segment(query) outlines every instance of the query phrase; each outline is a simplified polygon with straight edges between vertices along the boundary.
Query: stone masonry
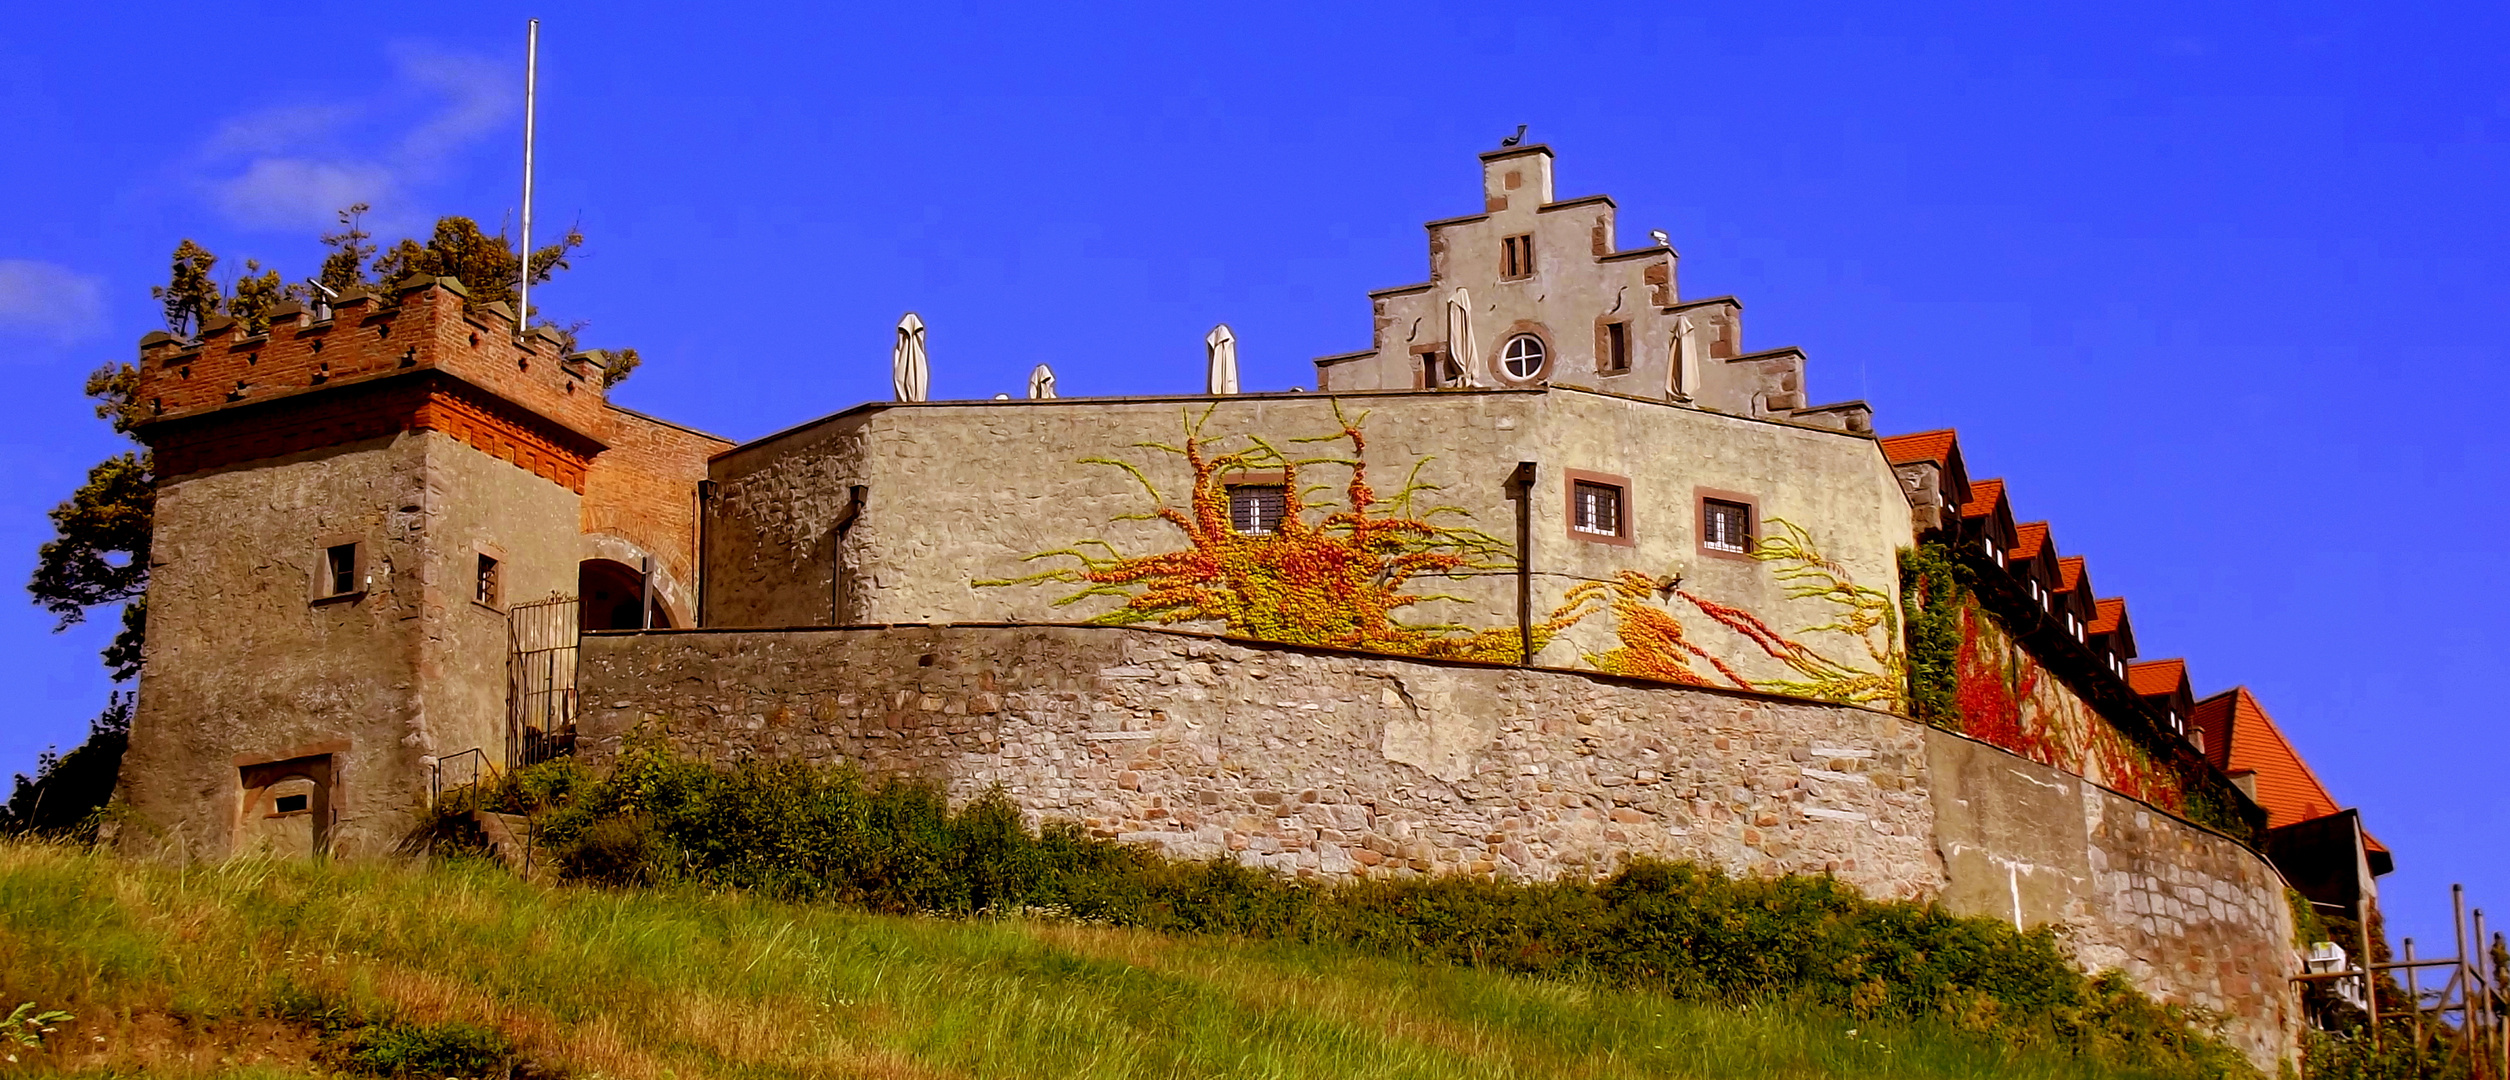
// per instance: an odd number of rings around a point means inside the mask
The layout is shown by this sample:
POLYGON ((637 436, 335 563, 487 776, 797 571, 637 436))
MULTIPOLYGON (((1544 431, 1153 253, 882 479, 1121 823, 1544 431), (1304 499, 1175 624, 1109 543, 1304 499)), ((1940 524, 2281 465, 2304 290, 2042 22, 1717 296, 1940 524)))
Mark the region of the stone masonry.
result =
POLYGON ((695 631, 590 635, 582 656, 583 755, 598 768, 638 736, 704 760, 799 759, 930 777, 963 800, 999 784, 1031 820, 1074 820, 1100 835, 1190 858, 1221 856, 1310 878, 1453 872, 1533 879, 1607 873, 1629 855, 1694 860, 1741 874, 1829 873, 1876 897, 1943 900, 1954 911, 2061 925, 2088 966, 2121 968, 2157 997, 2229 1012, 2229 1036, 2269 1072, 2292 1044, 2290 929, 2275 871, 2230 840, 1997 749, 1878 711, 1743 692, 1667 686, 1578 671, 1423 661, 1138 629, 960 624, 773 631, 695 631))

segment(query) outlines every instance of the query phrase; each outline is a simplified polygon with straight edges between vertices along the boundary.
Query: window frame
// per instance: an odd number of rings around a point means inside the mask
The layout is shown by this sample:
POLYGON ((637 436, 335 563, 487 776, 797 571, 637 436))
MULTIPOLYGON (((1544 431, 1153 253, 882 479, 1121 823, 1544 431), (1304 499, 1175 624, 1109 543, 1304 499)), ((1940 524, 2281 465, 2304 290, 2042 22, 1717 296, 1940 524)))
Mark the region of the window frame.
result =
POLYGON ((1629 346, 1631 330, 1631 320, 1598 319, 1597 336, 1597 372, 1600 377, 1611 377, 1631 374, 1633 362, 1629 346))
POLYGON ((1498 345, 1488 356, 1491 374, 1501 382, 1511 386, 1531 386, 1542 382, 1549 377, 1558 361, 1558 351, 1549 335, 1540 324, 1529 321, 1517 321, 1501 335, 1498 345), (1519 375, 1509 370, 1506 360, 1508 349, 1517 342, 1530 339, 1540 350, 1540 363, 1530 374, 1519 375))
POLYGON ((1563 469, 1564 531, 1570 538, 1590 543, 1627 547, 1635 546, 1635 508, 1631 481, 1625 476, 1578 469, 1563 469), (1612 488, 1618 492, 1618 533, 1607 534, 1583 530, 1578 527, 1578 490, 1581 484, 1612 488))
POLYGON ((1262 488, 1267 487, 1280 489, 1285 497, 1281 521, 1289 517, 1287 504, 1288 478, 1286 470, 1272 469, 1268 470, 1247 470, 1229 473, 1221 476, 1221 485, 1228 504, 1228 523, 1232 534, 1243 536, 1279 536, 1278 522, 1273 530, 1258 532, 1241 531, 1237 527, 1235 490, 1242 487, 1262 488))
POLYGON ((1745 493, 1701 487, 1695 489, 1693 522, 1695 533, 1695 546, 1702 557, 1742 561, 1757 561, 1753 553, 1757 545, 1757 532, 1764 519, 1756 497, 1745 493), (1743 550, 1738 551, 1712 546, 1709 542, 1709 508, 1712 503, 1739 506, 1745 511, 1743 550))
POLYGON ((309 584, 309 602, 319 604, 354 600, 367 592, 369 579, 369 546, 364 537, 352 534, 336 534, 315 539, 309 584), (349 589, 334 591, 332 587, 336 574, 331 556, 333 552, 342 547, 351 548, 349 589))
POLYGON ((1502 343, 1498 357, 1498 369, 1505 378, 1517 382, 1529 382, 1537 380, 1548 370, 1551 360, 1550 349, 1541 336, 1530 332, 1521 332, 1509 335, 1502 343), (1534 355, 1538 362, 1529 373, 1520 374, 1510 368, 1509 352, 1512 347, 1528 341, 1536 351, 1534 355))
POLYGON ((1498 279, 1502 281, 1518 281, 1531 278, 1535 272, 1534 238, 1532 232, 1502 236, 1498 279))
POLYGON ((501 613, 506 611, 504 596, 504 575, 508 562, 502 549, 493 545, 479 544, 474 547, 473 604, 501 613), (488 597, 479 596, 482 571, 491 571, 493 575, 488 583, 488 597))

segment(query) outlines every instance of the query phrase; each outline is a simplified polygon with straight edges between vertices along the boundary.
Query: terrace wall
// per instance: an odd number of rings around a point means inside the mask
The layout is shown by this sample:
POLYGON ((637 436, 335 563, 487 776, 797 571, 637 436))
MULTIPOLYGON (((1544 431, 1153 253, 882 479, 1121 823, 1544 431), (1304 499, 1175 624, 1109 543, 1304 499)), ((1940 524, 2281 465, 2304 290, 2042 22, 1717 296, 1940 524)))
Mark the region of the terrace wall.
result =
POLYGON ((1940 900, 1956 912, 2063 925, 2087 965, 2121 968, 2155 996, 2226 1012, 2229 1035, 2268 1073, 2292 1050, 2297 1012, 2286 980, 2297 968, 2280 880, 2266 862, 2226 838, 1999 749, 1874 710, 1744 692, 1661 685, 1587 672, 1409 659, 1136 628, 967 625, 594 634, 583 644, 581 751, 598 766, 639 732, 702 760, 803 759, 936 778, 961 799, 998 785, 1033 819, 1073 819, 1101 835, 1191 858, 1222 856, 1307 877, 1457 872, 1528 878, 1607 873, 1629 855, 1696 860, 1740 874, 1830 873, 1876 897, 1940 900))

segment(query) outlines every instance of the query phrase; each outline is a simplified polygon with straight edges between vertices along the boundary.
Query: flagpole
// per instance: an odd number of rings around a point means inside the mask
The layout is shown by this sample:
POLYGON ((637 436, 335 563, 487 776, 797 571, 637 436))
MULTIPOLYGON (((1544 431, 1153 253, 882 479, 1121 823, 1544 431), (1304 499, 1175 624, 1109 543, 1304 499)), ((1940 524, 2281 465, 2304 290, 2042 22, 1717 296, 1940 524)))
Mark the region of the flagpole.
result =
POLYGON ((530 308, 528 298, 532 275, 531 223, 533 192, 533 159, 535 122, 538 19, 527 21, 527 55, 524 112, 523 175, 520 220, 521 244, 521 280, 518 287, 518 309, 515 314, 518 341, 527 339, 530 308))

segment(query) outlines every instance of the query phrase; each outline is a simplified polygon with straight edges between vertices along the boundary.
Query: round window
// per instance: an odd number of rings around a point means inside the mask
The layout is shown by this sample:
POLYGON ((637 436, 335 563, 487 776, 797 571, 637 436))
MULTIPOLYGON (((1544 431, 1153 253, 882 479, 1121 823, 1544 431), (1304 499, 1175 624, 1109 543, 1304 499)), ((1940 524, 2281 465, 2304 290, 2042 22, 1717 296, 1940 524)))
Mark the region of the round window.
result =
POLYGON ((1544 368, 1546 356, 1544 342, 1533 334, 1520 334, 1507 341, 1502 350, 1500 358, 1502 368, 1513 379, 1530 379, 1540 374, 1544 368))

